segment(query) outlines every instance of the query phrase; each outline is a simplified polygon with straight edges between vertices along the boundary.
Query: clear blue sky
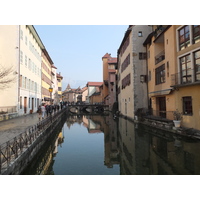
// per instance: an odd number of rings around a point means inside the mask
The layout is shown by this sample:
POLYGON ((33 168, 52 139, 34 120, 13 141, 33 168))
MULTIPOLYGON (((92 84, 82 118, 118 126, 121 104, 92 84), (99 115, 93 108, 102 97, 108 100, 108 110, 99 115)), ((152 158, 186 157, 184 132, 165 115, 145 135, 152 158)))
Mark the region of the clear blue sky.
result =
POLYGON ((124 34, 128 27, 128 25, 34 25, 35 28, 56 67, 58 73, 60 72, 64 79, 63 82, 63 91, 69 82, 72 88, 82 87, 85 86, 88 81, 95 81, 99 82, 103 81, 102 72, 102 57, 107 53, 111 53, 111 57, 117 57, 117 51, 119 47, 124 36, 124 34))

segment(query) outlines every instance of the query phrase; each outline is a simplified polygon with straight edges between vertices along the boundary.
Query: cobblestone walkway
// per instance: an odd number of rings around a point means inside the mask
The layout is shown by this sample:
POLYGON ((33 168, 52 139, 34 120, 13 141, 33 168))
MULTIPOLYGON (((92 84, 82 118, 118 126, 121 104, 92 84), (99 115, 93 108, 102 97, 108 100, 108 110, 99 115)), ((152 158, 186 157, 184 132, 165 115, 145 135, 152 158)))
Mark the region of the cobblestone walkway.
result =
POLYGON ((35 113, 33 114, 29 114, 25 116, 22 116, 14 118, 9 120, 3 121, 0 122, 0 145, 6 142, 20 134, 24 132, 27 128, 31 127, 39 122, 38 115, 39 114, 35 113))

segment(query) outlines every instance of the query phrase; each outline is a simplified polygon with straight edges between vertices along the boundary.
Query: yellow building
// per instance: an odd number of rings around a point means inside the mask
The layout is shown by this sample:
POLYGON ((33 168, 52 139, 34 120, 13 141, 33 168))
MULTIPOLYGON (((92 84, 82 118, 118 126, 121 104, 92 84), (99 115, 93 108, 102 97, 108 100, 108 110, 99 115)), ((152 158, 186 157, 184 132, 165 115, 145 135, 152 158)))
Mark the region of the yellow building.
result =
POLYGON ((192 128, 200 130, 200 97, 199 93, 200 89, 200 25, 185 25, 181 26, 175 26, 176 32, 176 46, 177 56, 176 60, 177 64, 177 72, 173 76, 173 82, 172 86, 175 91, 176 108, 183 113, 182 126, 185 127, 192 128))
POLYGON ((43 102, 48 103, 50 100, 50 95, 49 88, 50 88, 52 84, 51 75, 53 62, 50 57, 47 51, 45 50, 47 49, 43 49, 42 52, 42 98, 43 102))
POLYGON ((58 74, 57 72, 57 79, 58 93, 58 97, 60 101, 63 101, 62 96, 62 80, 63 78, 60 73, 58 74))
POLYGON ((149 104, 153 115, 158 116, 172 120, 174 119, 173 113, 176 109, 183 114, 181 125, 183 127, 198 129, 200 130, 200 97, 198 92, 200 89, 200 42, 200 25, 192 26, 178 26, 180 25, 166 26, 158 25, 153 27, 153 31, 146 39, 144 43, 147 49, 148 54, 147 58, 148 68, 148 88, 149 104))
POLYGON ((148 77, 148 87, 149 107, 151 110, 153 115, 173 120, 173 112, 175 109, 175 103, 174 92, 171 87, 171 75, 176 73, 176 46, 175 44, 176 40, 175 35, 175 31, 176 31, 174 26, 162 26, 153 26, 153 32, 149 35, 144 43, 147 49, 147 55, 148 77))

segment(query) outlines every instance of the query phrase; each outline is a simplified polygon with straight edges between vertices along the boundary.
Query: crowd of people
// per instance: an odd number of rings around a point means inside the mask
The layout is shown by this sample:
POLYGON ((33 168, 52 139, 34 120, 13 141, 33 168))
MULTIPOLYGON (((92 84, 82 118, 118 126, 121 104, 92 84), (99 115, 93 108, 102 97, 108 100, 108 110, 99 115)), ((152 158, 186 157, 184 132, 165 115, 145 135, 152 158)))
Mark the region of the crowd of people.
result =
POLYGON ((43 103, 40 105, 39 106, 37 111, 39 120, 45 119, 44 118, 49 116, 63 108, 65 105, 62 103, 61 102, 59 106, 58 104, 56 105, 52 105, 54 104, 50 105, 47 104, 43 103))

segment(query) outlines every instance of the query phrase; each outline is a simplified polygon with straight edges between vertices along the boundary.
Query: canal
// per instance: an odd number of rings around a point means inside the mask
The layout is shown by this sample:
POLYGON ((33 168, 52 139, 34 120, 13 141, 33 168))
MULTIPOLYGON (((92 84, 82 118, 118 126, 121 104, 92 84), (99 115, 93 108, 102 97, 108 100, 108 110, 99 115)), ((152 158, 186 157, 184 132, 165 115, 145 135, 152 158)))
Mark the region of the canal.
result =
POLYGON ((136 124, 123 118, 119 118, 113 119, 112 115, 107 115, 103 116, 97 115, 68 115, 62 127, 58 128, 55 133, 55 137, 52 137, 43 148, 40 153, 22 174, 31 175, 37 175, 41 174, 52 175, 196 175, 200 174, 200 157, 197 155, 200 150, 200 141, 183 136, 175 135, 173 133, 149 127, 141 124, 136 124))

